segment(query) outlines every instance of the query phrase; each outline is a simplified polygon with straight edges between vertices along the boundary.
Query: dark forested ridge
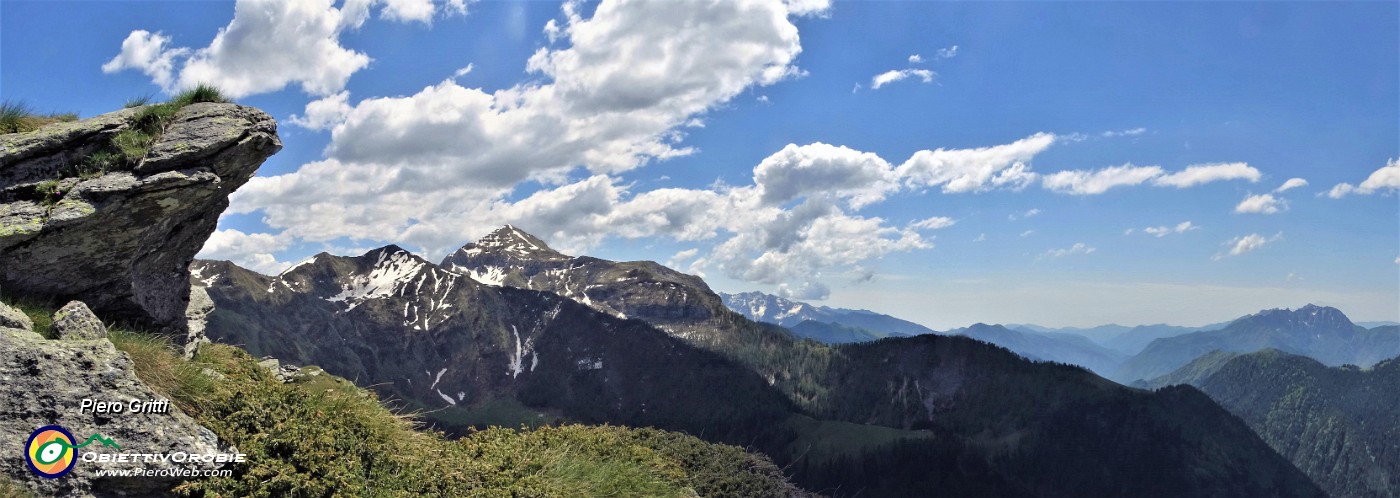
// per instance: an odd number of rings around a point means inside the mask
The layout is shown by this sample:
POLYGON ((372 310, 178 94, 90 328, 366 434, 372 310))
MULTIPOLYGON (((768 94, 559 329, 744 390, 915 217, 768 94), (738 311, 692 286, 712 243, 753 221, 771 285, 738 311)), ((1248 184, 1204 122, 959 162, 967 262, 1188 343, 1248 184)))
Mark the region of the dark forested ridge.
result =
POLYGON ((887 334, 859 327, 855 327, 834 323, 821 322, 814 320, 805 320, 788 328, 797 336, 828 344, 839 344, 870 341, 890 336, 887 334))
MULTIPOLYGON (((275 277, 262 276, 223 262, 197 262, 192 275, 217 303, 207 333, 216 340, 245 346, 253 355, 272 355, 293 363, 315 364, 433 416, 444 426, 505 419, 509 424, 571 421, 646 426, 682 431, 713 441, 744 445, 768 454, 806 488, 833 496, 918 496, 949 493, 962 496, 1319 496, 1318 488, 1231 415, 1189 386, 1152 392, 1122 387, 1075 366, 1029 361, 1005 349, 968 338, 929 335, 836 346, 798 339, 780 327, 752 322, 727 310, 709 313, 715 294, 655 267, 611 266, 604 260, 584 259, 588 274, 537 272, 551 288, 568 289, 572 295, 480 283, 466 270, 448 271, 391 245, 354 258, 322 254, 275 277), (657 319, 663 326, 634 318, 629 309, 657 319), (600 310, 599 300, 616 313, 600 310)), ((499 267, 507 275, 500 283, 529 281, 528 272, 499 267)))
POLYGON ((1354 366, 1328 367, 1313 359, 1276 350, 1267 350, 1248 354, 1212 353, 1154 383, 1183 382, 1195 385, 1250 425, 1264 440, 1335 497, 1391 497, 1400 495, 1400 358, 1385 360, 1366 370, 1354 366))

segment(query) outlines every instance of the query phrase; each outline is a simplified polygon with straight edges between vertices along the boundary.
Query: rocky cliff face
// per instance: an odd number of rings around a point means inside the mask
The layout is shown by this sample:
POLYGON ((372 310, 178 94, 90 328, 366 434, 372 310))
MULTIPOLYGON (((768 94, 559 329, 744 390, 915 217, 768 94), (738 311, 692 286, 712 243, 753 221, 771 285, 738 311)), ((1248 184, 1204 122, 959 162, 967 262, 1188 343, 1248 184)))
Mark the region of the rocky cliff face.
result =
POLYGON ((82 300, 103 318, 184 334, 189 295, 188 266, 216 226, 218 216, 228 206, 228 196, 249 179, 266 158, 281 149, 273 118, 256 109, 232 104, 196 103, 180 109, 150 145, 143 160, 95 170, 74 167, 111 148, 114 137, 132 128, 141 108, 128 109, 77 122, 54 124, 29 133, 0 135, 0 288, 6 293, 61 301, 82 300))

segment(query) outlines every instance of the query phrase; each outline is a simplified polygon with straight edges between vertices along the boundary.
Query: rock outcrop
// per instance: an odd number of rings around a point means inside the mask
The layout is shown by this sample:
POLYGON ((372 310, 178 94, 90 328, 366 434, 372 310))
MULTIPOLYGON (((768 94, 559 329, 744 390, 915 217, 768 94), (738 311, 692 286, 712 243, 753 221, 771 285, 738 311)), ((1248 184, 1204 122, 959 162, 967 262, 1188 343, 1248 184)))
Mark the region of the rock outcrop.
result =
POLYGON ((47 340, 28 329, 0 327, 0 453, 0 474, 45 496, 135 496, 163 493, 183 478, 166 476, 98 477, 98 471, 141 470, 157 473, 191 469, 195 471, 218 469, 224 464, 205 462, 176 462, 171 459, 137 457, 135 461, 97 462, 101 455, 135 454, 148 455, 203 455, 232 453, 233 449, 220 446, 217 437, 138 379, 131 359, 106 338, 83 340, 47 340), (111 446, 98 439, 77 450, 78 459, 69 473, 58 479, 47 479, 34 475, 25 464, 26 444, 33 430, 54 424, 70 431, 77 445, 98 434, 112 442, 111 446), (122 404, 121 413, 97 410, 96 402, 122 404), (84 410, 84 400, 95 404, 84 410))
POLYGON ((0 287, 11 296, 33 296, 60 302, 80 299, 105 319, 167 331, 182 340, 186 337, 190 262, 216 227, 217 218, 228 205, 228 196, 250 178, 262 162, 281 148, 273 118, 256 109, 232 104, 198 103, 183 107, 164 128, 141 161, 78 174, 75 166, 110 148, 114 136, 130 128, 140 109, 127 109, 76 122, 51 125, 32 132, 0 135, 0 287))

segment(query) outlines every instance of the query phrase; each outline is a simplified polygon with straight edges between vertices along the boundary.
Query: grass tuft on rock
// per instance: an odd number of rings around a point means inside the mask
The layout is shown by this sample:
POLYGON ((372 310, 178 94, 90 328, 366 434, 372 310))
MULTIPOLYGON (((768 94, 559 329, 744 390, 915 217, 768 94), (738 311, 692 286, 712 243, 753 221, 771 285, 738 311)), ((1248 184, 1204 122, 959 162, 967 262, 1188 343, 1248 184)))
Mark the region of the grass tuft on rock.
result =
POLYGON ((179 107, 183 107, 195 103, 209 102, 210 103, 228 103, 232 101, 224 96, 219 89, 211 85, 201 83, 192 88, 178 94, 168 102, 179 107))
POLYGON ((112 140, 112 146, 128 164, 135 165, 143 159, 177 113, 186 106, 202 102, 225 103, 231 102, 217 88, 204 84, 200 84, 195 87, 177 94, 167 102, 147 105, 150 99, 141 100, 143 108, 132 118, 132 126, 118 133, 112 140))
POLYGON ((125 108, 141 107, 150 104, 154 97, 150 94, 140 96, 131 98, 126 101, 123 106, 125 108))
POLYGON ((76 113, 58 113, 43 115, 37 113, 24 102, 6 100, 0 103, 0 134, 16 133, 32 131, 52 123, 76 121, 78 117, 76 113))

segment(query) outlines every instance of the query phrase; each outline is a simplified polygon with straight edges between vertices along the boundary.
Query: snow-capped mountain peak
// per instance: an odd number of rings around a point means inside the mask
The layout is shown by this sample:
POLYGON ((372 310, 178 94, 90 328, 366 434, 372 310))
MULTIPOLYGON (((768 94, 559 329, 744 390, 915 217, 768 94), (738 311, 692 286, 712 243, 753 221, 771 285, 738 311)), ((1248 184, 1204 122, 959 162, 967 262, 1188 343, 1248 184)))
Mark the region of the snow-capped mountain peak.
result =
POLYGON ((567 257, 549 247, 545 242, 530 234, 511 225, 504 225, 478 240, 463 247, 459 252, 465 252, 470 255, 489 252, 519 257, 544 258, 567 257))

